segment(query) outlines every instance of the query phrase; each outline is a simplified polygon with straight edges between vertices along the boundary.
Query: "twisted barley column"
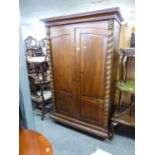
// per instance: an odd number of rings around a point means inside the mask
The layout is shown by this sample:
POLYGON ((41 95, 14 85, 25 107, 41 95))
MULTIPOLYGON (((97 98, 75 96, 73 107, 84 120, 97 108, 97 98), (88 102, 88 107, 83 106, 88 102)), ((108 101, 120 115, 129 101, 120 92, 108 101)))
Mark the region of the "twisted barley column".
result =
POLYGON ((51 88, 52 98, 52 102, 53 106, 52 107, 52 111, 55 112, 55 102, 54 89, 53 74, 53 66, 52 62, 53 62, 51 50, 51 46, 50 35, 50 28, 48 27, 46 27, 46 31, 47 43, 47 50, 48 62, 49 68, 50 80, 51 88))
POLYGON ((112 71, 113 55, 113 21, 110 20, 109 22, 108 33, 108 43, 107 47, 106 60, 106 67, 105 76, 106 74, 105 79, 105 101, 104 106, 105 112, 104 119, 105 117, 104 126, 106 128, 108 128, 108 122, 110 106, 111 98, 111 89, 112 75, 112 71))

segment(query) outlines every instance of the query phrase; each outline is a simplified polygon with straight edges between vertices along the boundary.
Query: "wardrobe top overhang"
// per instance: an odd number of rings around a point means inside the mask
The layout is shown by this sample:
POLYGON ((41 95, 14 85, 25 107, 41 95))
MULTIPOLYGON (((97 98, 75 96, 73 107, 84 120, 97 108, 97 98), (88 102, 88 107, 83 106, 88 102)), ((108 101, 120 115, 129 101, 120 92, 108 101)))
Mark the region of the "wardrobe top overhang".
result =
POLYGON ((123 20, 122 16, 120 12, 120 9, 118 7, 116 8, 105 9, 101 10, 95 11, 84 13, 70 15, 64 16, 56 17, 41 19, 41 21, 45 23, 46 26, 54 26, 70 24, 79 23, 88 22, 97 21, 101 21, 106 20, 113 19, 117 20, 118 23, 121 23, 123 20))

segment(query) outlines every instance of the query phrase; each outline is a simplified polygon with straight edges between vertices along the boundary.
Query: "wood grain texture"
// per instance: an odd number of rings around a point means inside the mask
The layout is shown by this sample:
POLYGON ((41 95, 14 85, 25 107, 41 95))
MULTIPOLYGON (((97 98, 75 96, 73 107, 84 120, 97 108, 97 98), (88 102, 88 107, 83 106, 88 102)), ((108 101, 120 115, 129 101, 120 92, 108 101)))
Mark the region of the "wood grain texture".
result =
POLYGON ((104 82, 105 72, 104 68, 105 64, 107 45, 107 30, 101 29, 96 27, 96 28, 89 28, 84 27, 86 28, 80 28, 76 29, 76 47, 79 48, 79 71, 80 81, 78 82, 79 92, 79 114, 80 119, 86 122, 93 123, 102 126, 104 118, 104 96, 103 92, 105 91, 105 86, 104 82))
MULTIPOLYGON (((113 54, 114 59, 113 66, 116 68, 113 70, 113 74, 112 77, 113 75, 112 84, 113 85, 115 86, 116 81, 119 80, 119 51, 120 53, 119 49, 120 35, 120 28, 119 24, 115 21, 114 20, 114 24, 113 37, 113 43, 114 41, 113 45, 114 55, 113 54)), ((116 88, 114 87, 113 86, 112 95, 113 101, 111 101, 115 104, 117 103, 118 93, 116 88)))
POLYGON ((51 26, 55 26, 69 24, 80 23, 78 22, 82 23, 83 22, 100 21, 112 19, 113 20, 117 20, 119 23, 123 21, 123 19, 120 13, 120 9, 118 7, 114 8, 106 9, 96 11, 92 11, 90 12, 77 14, 64 16, 58 17, 48 18, 40 20, 43 21, 46 25, 51 26))
POLYGON ((56 101, 56 105, 55 107, 58 112, 63 113, 70 115, 71 116, 75 116, 76 112, 76 81, 75 62, 74 42, 74 31, 71 29, 59 29, 59 31, 55 31, 52 33, 50 38, 52 46, 51 51, 52 49, 53 65, 53 72, 54 76, 53 78, 55 86, 55 94, 56 98, 55 103, 56 101))
POLYGON ((74 127, 87 132, 101 137, 107 138, 109 137, 109 133, 103 128, 99 126, 97 126, 93 124, 84 122, 74 118, 66 116, 67 115, 58 114, 60 113, 55 113, 55 114, 50 116, 56 121, 67 125, 70 126, 74 127))
POLYGON ((105 100, 104 109, 105 113, 104 126, 106 128, 108 128, 109 117, 110 113, 110 107, 112 103, 111 93, 112 87, 112 72, 115 70, 111 67, 113 67, 113 55, 114 57, 113 48, 113 30, 114 22, 113 20, 109 20, 108 37, 107 45, 106 60, 105 69, 106 67, 105 80, 105 92, 104 90, 105 96, 105 100))
MULTIPOLYGON (((54 93, 54 108, 52 118, 57 121, 103 137, 110 137, 109 121, 111 106, 113 102, 114 84, 116 77, 116 69, 117 47, 118 44, 119 30, 120 25, 116 18, 112 18, 107 11, 98 14, 96 13, 89 14, 64 17, 60 17, 59 19, 46 19, 46 25, 50 25, 48 36, 51 45, 49 49, 51 57, 51 77, 53 82, 52 86, 52 90, 54 93), (117 29, 117 35, 115 35, 114 30, 117 29), (70 23, 71 21, 75 21, 71 24, 70 23)), ((111 12, 113 15, 118 16, 117 11, 114 9, 116 12, 111 12)))
POLYGON ((54 154, 52 152, 52 147, 50 143, 48 142, 44 136, 37 132, 32 130, 28 130, 20 129, 19 134, 19 155, 50 155, 54 154))

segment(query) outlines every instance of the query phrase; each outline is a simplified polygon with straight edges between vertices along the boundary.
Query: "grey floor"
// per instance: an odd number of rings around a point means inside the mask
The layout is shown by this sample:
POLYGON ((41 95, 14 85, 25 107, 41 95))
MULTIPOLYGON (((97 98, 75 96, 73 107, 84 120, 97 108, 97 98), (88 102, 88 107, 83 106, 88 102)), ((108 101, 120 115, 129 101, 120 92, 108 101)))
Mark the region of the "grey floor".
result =
POLYGON ((103 140, 98 138, 76 130, 75 130, 65 126, 55 123, 47 114, 44 121, 41 121, 40 116, 36 114, 34 114, 35 126, 36 130, 44 135, 52 145, 54 155, 90 155, 96 151, 98 149, 100 149, 107 152, 112 154, 113 155, 134 155, 135 149, 135 143, 134 139, 123 136, 122 136, 115 134, 112 140, 103 140))

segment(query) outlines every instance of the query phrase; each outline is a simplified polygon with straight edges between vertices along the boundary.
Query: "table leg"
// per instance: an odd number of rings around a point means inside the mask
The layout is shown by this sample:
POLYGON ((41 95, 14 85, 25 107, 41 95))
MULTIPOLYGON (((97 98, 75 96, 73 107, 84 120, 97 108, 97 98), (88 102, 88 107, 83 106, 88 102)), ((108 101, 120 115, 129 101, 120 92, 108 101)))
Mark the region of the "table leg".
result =
POLYGON ((119 97, 118 108, 117 112, 120 113, 121 112, 121 108, 123 95, 123 91, 120 91, 119 97))

